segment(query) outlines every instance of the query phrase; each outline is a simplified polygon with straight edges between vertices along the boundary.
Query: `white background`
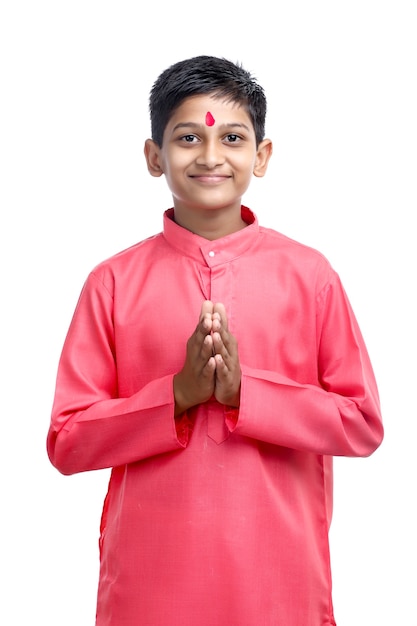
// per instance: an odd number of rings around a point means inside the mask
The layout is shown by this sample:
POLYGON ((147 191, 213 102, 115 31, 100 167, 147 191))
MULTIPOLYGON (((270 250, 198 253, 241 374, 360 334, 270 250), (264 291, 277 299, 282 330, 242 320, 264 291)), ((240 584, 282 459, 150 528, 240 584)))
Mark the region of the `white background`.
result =
POLYGON ((164 179, 151 179, 144 164, 143 143, 150 133, 147 95, 156 76, 171 63, 198 54, 220 55, 240 62, 258 78, 268 95, 267 135, 274 140, 274 154, 265 179, 255 179, 245 200, 263 223, 322 251, 342 277, 367 343, 380 387, 386 434, 382 447, 368 459, 335 459, 335 510, 331 532, 335 609, 338 626, 416 626, 416 465, 415 461, 416 405, 416 247, 415 243, 417 139, 416 44, 417 23, 411 1, 298 1, 247 4, 240 2, 174 2, 4 0, 0 10, 0 56, 1 326, 3 334, 1 368, 1 586, 0 621, 4 625, 93 626, 98 568, 98 524, 108 479, 107 471, 63 477, 48 462, 45 446, 59 353, 84 278, 96 263, 162 228, 162 212, 172 204, 164 179))

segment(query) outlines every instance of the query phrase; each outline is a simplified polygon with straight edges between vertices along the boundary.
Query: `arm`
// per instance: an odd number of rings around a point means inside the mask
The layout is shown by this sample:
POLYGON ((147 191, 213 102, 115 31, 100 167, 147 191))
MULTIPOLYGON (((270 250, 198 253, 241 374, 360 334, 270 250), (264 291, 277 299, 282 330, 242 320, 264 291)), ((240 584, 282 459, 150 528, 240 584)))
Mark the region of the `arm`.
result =
POLYGON ((48 455, 53 465, 64 474, 113 467, 140 460, 157 454, 184 448, 187 440, 187 430, 183 424, 174 421, 173 375, 167 375, 154 379, 130 397, 118 397, 119 393, 113 318, 113 300, 111 295, 95 277, 91 274, 82 292, 64 344, 58 369, 55 395, 47 441, 48 455))
POLYGON ((379 446, 383 437, 383 430, 377 386, 367 351, 355 317, 339 280, 336 276, 323 293, 317 319, 318 337, 317 355, 319 379, 317 384, 303 384, 276 372, 259 370, 242 365, 241 395, 239 412, 233 412, 228 420, 229 429, 239 434, 278 445, 319 454, 353 456, 368 456, 379 446))

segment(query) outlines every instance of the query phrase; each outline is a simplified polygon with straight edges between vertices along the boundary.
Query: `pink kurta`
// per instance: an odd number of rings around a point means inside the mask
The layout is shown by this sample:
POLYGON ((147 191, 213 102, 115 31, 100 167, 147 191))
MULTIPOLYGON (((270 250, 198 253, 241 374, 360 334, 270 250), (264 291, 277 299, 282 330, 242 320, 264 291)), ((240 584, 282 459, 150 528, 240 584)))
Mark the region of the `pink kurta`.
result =
POLYGON ((383 434, 377 388, 365 345, 337 274, 320 253, 258 224, 256 217, 244 206, 241 214, 249 225, 239 232, 211 242, 176 225, 171 209, 164 214, 164 231, 101 263, 88 277, 74 315, 60 361, 48 446, 51 462, 64 474, 113 467, 103 511, 100 541, 100 572, 96 626, 327 626, 335 624, 332 606, 328 533, 332 510, 332 455, 369 456, 380 444, 383 434), (183 367, 187 339, 194 332, 204 298, 225 303, 230 329, 238 341, 242 373, 240 411, 230 411, 214 399, 189 411, 178 423, 174 419, 173 375, 183 367))

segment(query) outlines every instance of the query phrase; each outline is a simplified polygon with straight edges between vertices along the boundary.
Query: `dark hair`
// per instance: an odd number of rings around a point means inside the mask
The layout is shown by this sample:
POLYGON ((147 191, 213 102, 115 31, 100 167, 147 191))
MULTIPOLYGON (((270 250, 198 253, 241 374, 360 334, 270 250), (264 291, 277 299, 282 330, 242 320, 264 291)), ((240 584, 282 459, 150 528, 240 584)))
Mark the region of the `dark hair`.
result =
POLYGON ((152 139, 161 147, 166 126, 174 112, 185 99, 195 95, 210 94, 245 107, 253 123, 257 145, 263 140, 265 132, 266 100, 263 88, 257 83, 253 76, 240 65, 223 58, 202 55, 175 63, 161 73, 155 82, 150 92, 149 105, 152 139))

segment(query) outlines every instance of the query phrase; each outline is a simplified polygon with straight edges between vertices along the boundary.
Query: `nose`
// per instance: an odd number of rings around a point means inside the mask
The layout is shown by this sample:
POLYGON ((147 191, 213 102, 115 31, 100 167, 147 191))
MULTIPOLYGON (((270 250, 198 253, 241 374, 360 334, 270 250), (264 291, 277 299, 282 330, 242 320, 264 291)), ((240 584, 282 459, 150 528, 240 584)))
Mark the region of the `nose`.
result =
POLYGON ((224 156, 222 148, 222 144, 215 138, 211 138, 204 141, 201 145, 199 153, 196 159, 196 163, 209 169, 212 169, 221 164, 224 163, 224 156))

